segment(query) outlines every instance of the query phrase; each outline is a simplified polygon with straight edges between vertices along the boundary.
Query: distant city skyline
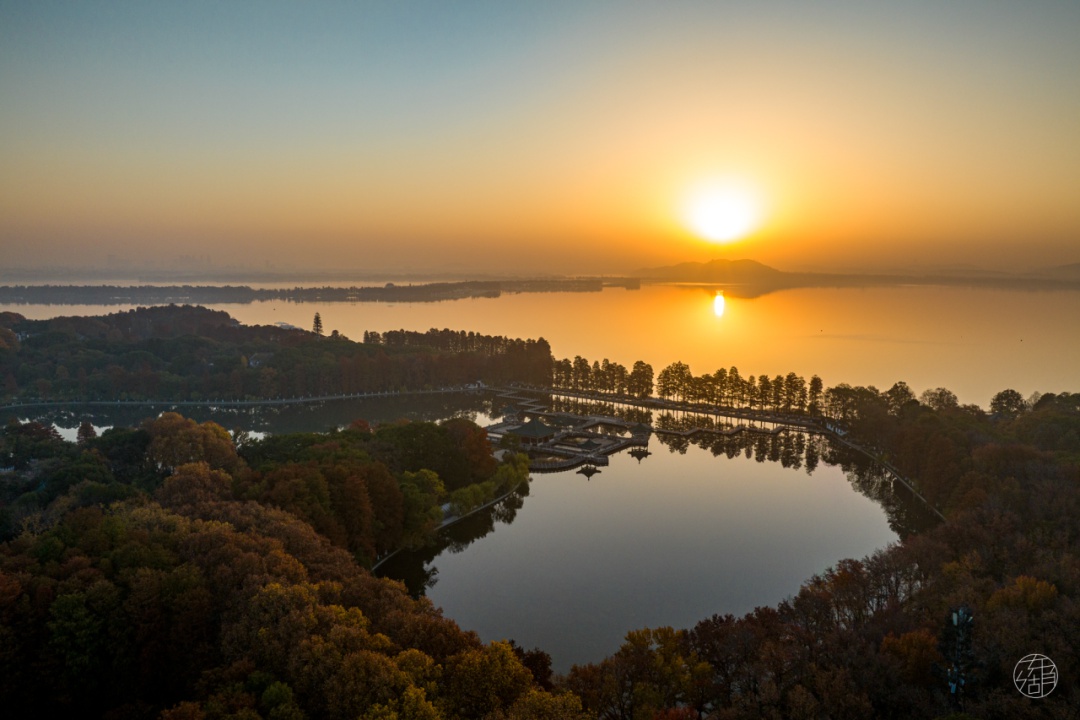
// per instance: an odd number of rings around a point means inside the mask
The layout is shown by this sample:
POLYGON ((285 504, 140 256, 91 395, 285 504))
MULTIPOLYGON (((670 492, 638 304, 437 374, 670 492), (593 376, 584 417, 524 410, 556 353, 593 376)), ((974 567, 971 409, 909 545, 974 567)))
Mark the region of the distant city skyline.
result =
POLYGON ((617 273, 687 261, 750 258, 780 269, 883 269, 963 265, 994 270, 1029 270, 1080 261, 1080 2, 1046 0, 1027 3, 708 2, 390 3, 23 3, 0 0, 0 252, 2 268, 160 266, 184 258, 186 267, 482 274, 617 273), (754 220, 688 220, 686 208, 697 188, 727 181, 753 188, 754 220))

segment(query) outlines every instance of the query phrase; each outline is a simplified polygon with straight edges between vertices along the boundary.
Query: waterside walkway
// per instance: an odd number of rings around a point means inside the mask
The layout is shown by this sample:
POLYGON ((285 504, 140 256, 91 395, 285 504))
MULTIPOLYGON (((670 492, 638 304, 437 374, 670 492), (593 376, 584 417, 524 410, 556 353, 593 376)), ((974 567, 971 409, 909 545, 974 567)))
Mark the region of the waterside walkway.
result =
POLYGON ((81 406, 116 407, 147 407, 151 406, 219 408, 224 407, 248 407, 310 404, 329 401, 363 399, 388 398, 406 396, 461 393, 487 389, 482 386, 472 385, 460 385, 432 389, 367 392, 327 395, 320 395, 238 400, 211 399, 201 400, 83 400, 27 401, 0 405, 0 411, 27 408, 63 407, 76 405, 81 406))

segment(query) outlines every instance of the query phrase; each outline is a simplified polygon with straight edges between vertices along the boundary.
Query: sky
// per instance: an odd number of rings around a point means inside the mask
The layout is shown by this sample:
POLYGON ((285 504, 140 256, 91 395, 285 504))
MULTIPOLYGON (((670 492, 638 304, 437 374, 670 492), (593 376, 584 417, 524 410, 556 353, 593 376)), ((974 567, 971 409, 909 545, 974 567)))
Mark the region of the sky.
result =
POLYGON ((550 0, 531 4, 478 0, 415 2, 0 2, 0 267, 165 265, 184 255, 252 269, 350 269, 393 272, 616 273, 685 261, 748 257, 784 269, 901 269, 940 265, 1022 270, 1080 261, 1080 3, 1075 0, 991 0, 672 2, 550 0), (734 241, 712 242, 687 208, 702 188, 723 186, 753 198, 753 222, 734 241))

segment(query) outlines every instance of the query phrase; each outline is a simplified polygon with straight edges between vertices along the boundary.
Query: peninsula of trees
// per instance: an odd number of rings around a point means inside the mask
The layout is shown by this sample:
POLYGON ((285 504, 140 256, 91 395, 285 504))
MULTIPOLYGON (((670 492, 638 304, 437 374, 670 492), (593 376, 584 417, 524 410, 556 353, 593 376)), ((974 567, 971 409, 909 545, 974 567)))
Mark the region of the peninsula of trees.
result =
POLYGON ((548 383, 551 375, 551 349, 545 340, 522 340, 446 330, 423 333, 368 333, 364 343, 351 341, 333 330, 326 338, 309 331, 268 326, 242 326, 224 312, 186 306, 144 308, 100 317, 65 317, 39 321, 26 320, 16 313, 0 313, 0 397, 10 400, 66 401, 87 400, 165 400, 178 401, 271 399, 283 397, 323 396, 463 385, 480 381, 491 384, 515 380, 533 383, 548 383))

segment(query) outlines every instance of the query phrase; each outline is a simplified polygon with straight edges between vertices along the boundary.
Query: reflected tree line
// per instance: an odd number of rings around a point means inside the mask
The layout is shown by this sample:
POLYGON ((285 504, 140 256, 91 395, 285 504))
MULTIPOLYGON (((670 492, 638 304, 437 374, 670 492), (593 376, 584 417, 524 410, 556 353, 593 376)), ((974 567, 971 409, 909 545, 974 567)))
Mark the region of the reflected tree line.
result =
POLYGON ((433 561, 445 552, 454 554, 462 552, 475 542, 493 533, 499 524, 511 524, 517 518, 517 513, 524 505, 525 498, 529 495, 529 483, 522 483, 516 490, 499 503, 486 510, 474 513, 447 527, 433 540, 421 548, 398 553, 379 566, 378 571, 381 576, 394 578, 403 582, 413 598, 422 596, 437 583, 439 570, 433 561))
MULTIPOLYGON (((554 361, 553 388, 589 394, 598 400, 593 404, 575 405, 568 399, 562 407, 587 409, 629 418, 619 401, 644 400, 652 397, 685 403, 685 411, 674 411, 670 418, 656 416, 655 427, 681 431, 693 426, 722 428, 702 410, 757 411, 773 415, 817 419, 892 467, 915 484, 931 505, 944 512, 964 503, 965 493, 980 494, 984 478, 976 472, 966 472, 966 459, 974 444, 975 427, 993 420, 1017 421, 1021 429, 1035 424, 1031 419, 1034 410, 1074 407, 1076 394, 1036 394, 1026 399, 1014 389, 1002 390, 991 399, 989 413, 977 405, 959 403, 956 394, 945 388, 931 388, 918 395, 902 380, 883 391, 874 386, 855 386, 845 383, 826 388, 816 374, 808 380, 794 373, 743 377, 738 368, 720 369, 710 374, 694 375, 685 363, 675 362, 661 370, 651 386, 652 367, 639 360, 629 374, 624 366, 609 361, 595 362, 579 357, 554 361)), ((1039 448, 1077 451, 1080 447, 1077 430, 1058 418, 1026 433, 1025 438, 1037 442, 1039 448)), ((685 446, 686 439, 665 439, 675 447, 685 446)), ((645 423, 650 416, 639 414, 634 419, 645 423)))
MULTIPOLYGON (((900 382, 887 392, 839 385, 834 412, 844 419, 848 437, 880 453, 909 477, 918 478, 921 493, 945 511, 945 523, 922 522, 919 503, 906 502, 881 465, 834 443, 807 442, 817 447, 822 462, 840 465, 856 488, 881 502, 903 541, 860 560, 846 559, 806 581, 796 595, 773 608, 760 608, 741 618, 717 614, 688 629, 646 628, 630 632, 617 652, 600 662, 574 667, 564 681, 594 717, 780 718, 797 717, 901 718, 918 717, 1066 717, 1077 702, 1077 685, 1060 682, 1051 698, 1038 707, 1014 690, 1011 673, 1017 661, 1037 647, 1057 663, 1061 678, 1075 677, 1076 628, 1080 627, 1080 541, 1072 529, 1080 497, 1080 393, 1055 393, 1024 398, 1011 389, 994 395, 990 412, 958 403, 953 393, 939 387, 917 398, 900 382), (954 653, 956 632, 949 620, 960 607, 976 619, 969 647, 962 656, 954 653), (947 682, 962 675, 963 686, 947 682)), ((762 444, 763 456, 784 451, 762 444)))

